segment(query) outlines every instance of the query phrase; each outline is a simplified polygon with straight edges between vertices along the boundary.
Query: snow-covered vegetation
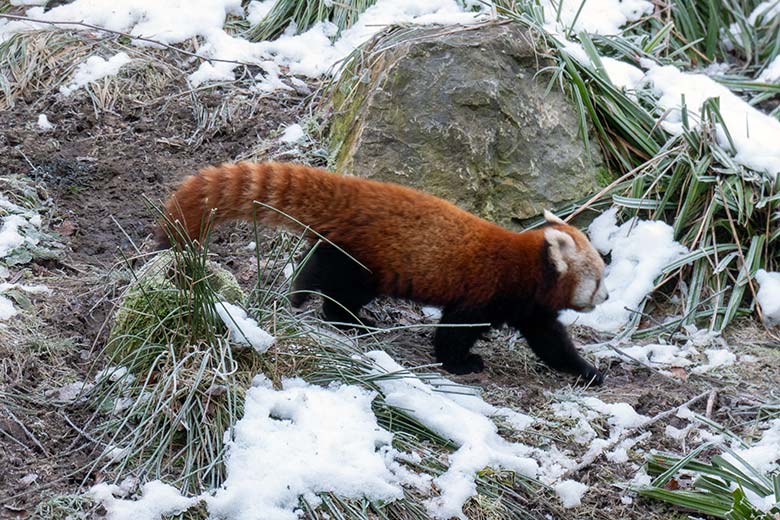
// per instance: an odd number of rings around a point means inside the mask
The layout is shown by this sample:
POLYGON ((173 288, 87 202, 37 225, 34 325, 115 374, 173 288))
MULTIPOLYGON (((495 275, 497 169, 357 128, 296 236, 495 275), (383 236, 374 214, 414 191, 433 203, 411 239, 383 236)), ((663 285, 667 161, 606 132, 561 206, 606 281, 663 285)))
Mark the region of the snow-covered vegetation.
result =
MULTIPOLYGON (((67 423, 94 448, 79 474, 84 480, 73 499, 55 497, 39 506, 40 517, 60 506, 71 514, 106 514, 108 518, 150 520, 184 514, 192 518, 249 519, 340 518, 512 518, 587 517, 605 501, 602 518, 650 517, 660 501, 632 510, 643 496, 716 517, 773 519, 780 511, 780 423, 771 358, 757 355, 750 340, 727 332, 740 323, 763 324, 757 343, 777 349, 780 318, 780 218, 779 3, 622 0, 557 1, 367 0, 295 2, 290 0, 112 1, 75 0, 47 9, 40 1, 1 3, 0 41, 2 108, 35 91, 31 118, 19 122, 45 137, 64 126, 56 108, 87 96, 95 113, 117 114, 111 103, 121 81, 143 81, 153 73, 186 78, 183 92, 133 102, 154 105, 217 88, 218 96, 268 99, 327 85, 374 35, 391 25, 474 24, 499 19, 535 30, 548 61, 552 88, 563 88, 580 111, 582 137, 596 137, 610 172, 601 192, 557 213, 595 216, 586 232, 607 261, 606 283, 612 297, 590 313, 563 312, 560 319, 580 332, 584 351, 605 370, 619 363, 629 367, 616 378, 637 381, 626 392, 602 393, 561 383, 517 396, 497 393, 493 380, 449 380, 396 354, 386 332, 370 331, 355 338, 289 308, 285 294, 301 260, 302 241, 289 235, 269 243, 255 231, 251 250, 244 248, 254 287, 245 293, 233 275, 214 268, 208 251, 191 244, 136 268, 135 259, 124 259, 106 285, 126 284, 89 377, 71 375, 42 393, 58 406, 90 409, 83 426, 67 423), (46 77, 50 61, 32 57, 56 49, 69 64, 46 77), (640 377, 667 381, 680 395, 654 395, 640 377), (735 407, 712 419, 723 391, 735 407), (730 387, 761 388, 749 397, 730 387)), ((35 277, 30 263, 54 258, 62 247, 45 222, 51 200, 30 181, 0 173, 0 342, 11 345, 53 290, 35 277)), ((288 120, 273 131, 278 158, 322 157, 315 119, 288 120)), ((217 121, 238 119, 226 100, 215 110, 193 110, 201 125, 188 140, 157 139, 154 143, 172 148, 200 145, 217 121)), ((501 330, 492 337, 515 370, 537 377, 532 361, 517 351, 518 337, 501 330)), ((425 307, 402 315, 400 333, 437 319, 437 309, 425 307)), ((22 447, 39 441, 22 423, 22 447)), ((86 165, 101 160, 85 153, 73 159, 86 165)), ((8 425, 20 422, 9 404, 8 425)), ((46 179, 43 168, 31 164, 37 178, 46 179)))

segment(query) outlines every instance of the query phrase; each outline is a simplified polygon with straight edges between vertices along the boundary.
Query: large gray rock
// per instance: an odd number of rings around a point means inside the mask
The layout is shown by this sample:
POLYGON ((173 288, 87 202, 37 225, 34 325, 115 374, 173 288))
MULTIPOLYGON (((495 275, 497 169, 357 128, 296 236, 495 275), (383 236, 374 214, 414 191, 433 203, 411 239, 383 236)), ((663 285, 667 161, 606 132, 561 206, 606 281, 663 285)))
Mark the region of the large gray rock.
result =
POLYGON ((331 127, 330 144, 335 171, 408 185, 444 198, 500 224, 511 226, 540 213, 545 208, 558 208, 594 192, 603 169, 597 146, 593 143, 589 157, 578 133, 578 112, 556 87, 547 92, 549 75, 539 71, 549 63, 537 56, 531 36, 515 24, 491 24, 479 27, 397 29, 381 35, 366 47, 363 59, 344 71, 333 95, 334 114, 331 127))

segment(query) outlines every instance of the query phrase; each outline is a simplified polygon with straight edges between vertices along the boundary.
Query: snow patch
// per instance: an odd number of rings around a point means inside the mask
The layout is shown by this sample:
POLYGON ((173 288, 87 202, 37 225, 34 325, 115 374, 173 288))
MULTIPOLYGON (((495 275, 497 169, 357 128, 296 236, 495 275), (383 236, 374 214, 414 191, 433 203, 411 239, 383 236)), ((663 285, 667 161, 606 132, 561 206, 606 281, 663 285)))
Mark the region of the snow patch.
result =
POLYGON ((94 388, 94 384, 78 381, 77 381, 63 386, 58 389, 56 394, 59 401, 67 402, 69 403, 74 402, 78 399, 85 400, 88 393, 94 388))
POLYGON ((682 109, 681 107, 683 96, 692 124, 698 126, 703 118, 702 112, 704 102, 709 98, 720 98, 720 111, 725 125, 716 123, 716 137, 719 145, 729 151, 732 147, 726 133, 726 128, 733 141, 734 160, 746 167, 759 172, 763 172, 775 178, 780 171, 780 149, 777 145, 780 140, 780 122, 751 106, 726 88, 705 75, 682 72, 673 66, 657 66, 653 65, 646 73, 644 81, 658 98, 658 111, 667 115, 661 125, 669 133, 676 135, 683 133, 682 109))
POLYGON ((729 453, 724 453, 722 457, 742 470, 749 475, 753 472, 738 460, 743 459, 750 466, 763 475, 766 475, 780 467, 778 463, 780 460, 780 419, 773 419, 769 424, 769 428, 763 432, 762 437, 758 442, 749 448, 737 449, 733 449, 735 456, 729 453))
POLYGON ((421 309, 422 314, 427 320, 436 321, 440 320, 442 316, 442 312, 441 308, 432 306, 423 306, 421 309))
POLYGON ((205 497, 211 517, 241 520, 297 520, 296 510, 301 496, 311 503, 317 504, 316 492, 331 492, 347 498, 366 497, 371 500, 395 500, 403 495, 398 478, 387 466, 393 452, 390 446, 392 435, 377 424, 371 405, 376 394, 356 386, 344 385, 324 388, 308 384, 298 379, 284 380, 284 390, 274 390, 266 378, 247 392, 244 417, 236 423, 233 440, 229 441, 226 467, 227 479, 214 495, 205 497))
POLYGON ((235 341, 244 345, 253 347, 259 353, 264 353, 275 342, 275 338, 260 327, 255 320, 248 316, 245 310, 236 305, 223 301, 216 303, 215 308, 220 318, 228 330, 231 338, 235 341))
POLYGON ((561 500, 563 507, 568 509, 580 506, 582 497, 589 487, 587 485, 571 480, 565 480, 553 486, 556 493, 561 500))
POLYGON ((51 294, 51 289, 44 285, 26 285, 14 283, 0 283, 0 321, 6 320, 17 315, 18 312, 14 306, 12 300, 2 295, 12 290, 23 291, 32 294, 51 294))
POLYGON ((54 129, 56 127, 48 119, 47 114, 39 114, 36 124, 39 129, 43 131, 49 131, 54 129))
POLYGON ((297 123, 287 126, 279 139, 281 142, 289 144, 300 142, 305 136, 305 133, 301 125, 297 123))
POLYGON ((692 372, 699 374, 718 368, 733 365, 737 358, 735 354, 726 349, 707 349, 705 351, 708 361, 704 364, 694 368, 692 372))
POLYGON ((265 1, 252 0, 247 7, 247 13, 246 20, 253 26, 259 24, 273 8, 276 3, 276 0, 263 0, 265 1))
POLYGON ((156 481, 151 481, 144 485, 140 496, 135 500, 126 500, 118 498, 114 495, 124 496, 127 492, 118 486, 104 483, 95 485, 90 489, 89 494, 103 505, 110 520, 158 520, 164 516, 178 515, 197 504, 198 498, 184 498, 175 487, 156 481))
POLYGON ((756 272, 755 279, 759 285, 759 290, 756 296, 762 311, 764 320, 767 325, 771 325, 780 326, 780 272, 770 272, 763 269, 756 272))
POLYGON ((573 28, 575 33, 583 31, 598 34, 619 34, 623 25, 637 20, 644 15, 653 13, 653 3, 646 0, 589 0, 584 3, 580 0, 541 0, 541 4, 544 10, 545 25, 557 32, 573 28))
MULTIPOLYGON (((380 368, 376 374, 392 374, 376 381, 389 405, 400 408, 438 434, 454 442, 459 448, 449 456, 449 470, 433 480, 441 494, 425 502, 432 518, 447 519, 454 517, 466 519, 462 509, 467 499, 476 494, 475 474, 488 466, 499 467, 515 471, 523 475, 535 477, 540 473, 539 464, 531 457, 534 449, 518 443, 509 443, 498 435, 495 424, 482 413, 470 409, 451 398, 452 394, 441 393, 406 370, 382 351, 372 351, 367 354, 380 368)), ((472 408, 484 408, 475 404, 473 399, 456 397, 472 408)))
POLYGON ((760 82, 764 82, 769 83, 776 82, 780 80, 780 56, 777 56, 760 74, 757 79, 760 82))
POLYGON ((83 63, 78 66, 73 77, 68 84, 60 87, 60 93, 64 96, 68 96, 83 86, 106 77, 116 75, 122 66, 130 62, 131 58, 125 52, 121 52, 107 60, 98 56, 91 56, 83 63))
POLYGON ((600 331, 615 332, 628 323, 633 314, 627 309, 638 309, 643 300, 653 289, 654 281, 668 264, 678 259, 688 252, 687 248, 674 241, 672 227, 660 221, 645 221, 633 218, 618 227, 617 222, 617 208, 613 208, 601 215, 592 222, 588 229, 594 247, 603 254, 612 252, 612 259, 605 272, 605 283, 609 292, 609 298, 590 312, 584 313, 568 310, 560 314, 561 321, 567 325, 573 324, 584 325, 600 331))
MULTIPOLYGON (((277 40, 253 43, 230 35, 223 30, 227 14, 245 15, 241 0, 169 0, 165 2, 151 2, 147 0, 118 0, 111 2, 96 0, 75 0, 45 12, 42 7, 35 7, 26 12, 30 17, 50 21, 80 21, 138 37, 147 37, 165 44, 175 44, 197 37, 203 41, 197 52, 202 57, 229 61, 204 61, 188 78, 194 87, 209 81, 232 81, 237 64, 230 61, 256 64, 264 69, 257 90, 264 92, 277 89, 290 89, 279 77, 279 67, 287 67, 290 73, 316 78, 332 71, 334 65, 346 57, 358 46, 386 27, 393 24, 468 24, 484 20, 492 15, 492 7, 481 3, 473 5, 476 10, 466 9, 458 0, 379 0, 360 15, 355 24, 336 39, 337 27, 329 22, 318 23, 298 35, 293 25, 277 40)), ((16 21, 0 26, 0 42, 16 33, 31 30, 51 29, 50 25, 23 21, 16 21)), ((273 0, 261 2, 252 1, 247 8, 250 23, 257 23, 271 10, 273 0)), ((133 45, 148 46, 153 44, 139 40, 132 40, 133 45)), ((72 26, 77 31, 85 27, 72 26)))

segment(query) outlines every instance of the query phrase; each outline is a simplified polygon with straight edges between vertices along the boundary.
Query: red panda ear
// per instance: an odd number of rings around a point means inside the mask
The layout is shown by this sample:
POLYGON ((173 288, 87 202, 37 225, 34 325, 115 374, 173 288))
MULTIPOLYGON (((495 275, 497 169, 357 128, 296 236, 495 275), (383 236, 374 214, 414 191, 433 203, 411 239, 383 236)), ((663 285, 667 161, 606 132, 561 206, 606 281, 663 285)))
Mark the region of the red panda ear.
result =
POLYGON ((552 224, 565 224, 565 222, 550 211, 546 209, 544 211, 544 217, 547 223, 552 224))
POLYGON ((548 247, 549 255, 553 265, 560 275, 567 271, 572 260, 576 254, 576 245, 573 238, 567 233, 554 228, 546 228, 544 234, 546 243, 548 247))

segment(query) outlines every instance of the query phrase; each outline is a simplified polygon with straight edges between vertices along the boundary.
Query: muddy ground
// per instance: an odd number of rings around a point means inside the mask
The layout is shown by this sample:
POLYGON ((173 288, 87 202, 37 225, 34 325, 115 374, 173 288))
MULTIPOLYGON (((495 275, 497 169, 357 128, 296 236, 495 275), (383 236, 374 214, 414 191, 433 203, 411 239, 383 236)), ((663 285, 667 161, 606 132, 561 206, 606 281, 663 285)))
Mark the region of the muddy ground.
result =
MULTIPOLYGON (((32 262, 24 278, 29 283, 45 283, 55 292, 49 297, 33 297, 35 313, 0 351, 2 357, 0 419, 0 518, 27 518, 49 497, 75 492, 101 477, 83 469, 97 452, 88 432, 89 409, 54 404, 46 392, 74 379, 87 380, 103 362, 97 355, 106 337, 105 324, 116 302, 118 287, 109 280, 122 263, 150 250, 155 218, 143 195, 158 202, 185 176, 203 166, 252 155, 253 150, 272 151, 275 138, 283 128, 309 114, 305 93, 285 92, 262 96, 214 88, 188 94, 181 82, 172 81, 157 92, 158 101, 115 102, 106 110, 96 110, 95 98, 82 91, 67 99, 52 96, 17 98, 14 106, 0 114, 0 174, 18 174, 37 182, 53 199, 47 220, 63 245, 59 259, 32 262), (34 123, 41 112, 57 127, 44 133, 34 123), (233 103, 225 113, 225 99, 233 103)), ((713 419, 737 431, 755 417, 759 405, 772 397, 778 378, 777 348, 749 318, 736 327, 729 342, 743 353, 758 357, 750 367, 738 366, 713 376, 666 377, 646 368, 613 361, 603 388, 587 390, 605 401, 627 401, 639 412, 650 416, 666 411, 711 388, 716 390, 708 413, 713 419)), ((489 401, 534 414, 550 400, 546 391, 571 387, 573 380, 548 371, 529 354, 517 336, 503 329, 480 343, 478 351, 486 357, 487 369, 481 374, 454 378, 460 382, 482 386, 489 401)), ((597 462, 578 475, 578 479, 602 490, 586 495, 583 507, 562 514, 559 509, 548 509, 554 516, 585 518, 668 518, 677 514, 664 506, 640 499, 625 505, 612 482, 631 479, 631 473, 617 474, 597 462)), ((253 282, 253 253, 243 247, 253 238, 248 226, 227 225, 215 235, 213 250, 221 263, 236 272, 238 279, 249 287, 253 282)), ((432 364, 431 330, 388 333, 395 358, 408 365, 432 364)), ((383 326, 423 322, 419 308, 407 302, 379 300, 366 309, 383 326)), ((582 344, 599 339, 584 331, 578 331, 582 344)), ((706 400, 693 409, 705 414, 706 400)), ((537 506, 545 511, 544 499, 537 506)))

